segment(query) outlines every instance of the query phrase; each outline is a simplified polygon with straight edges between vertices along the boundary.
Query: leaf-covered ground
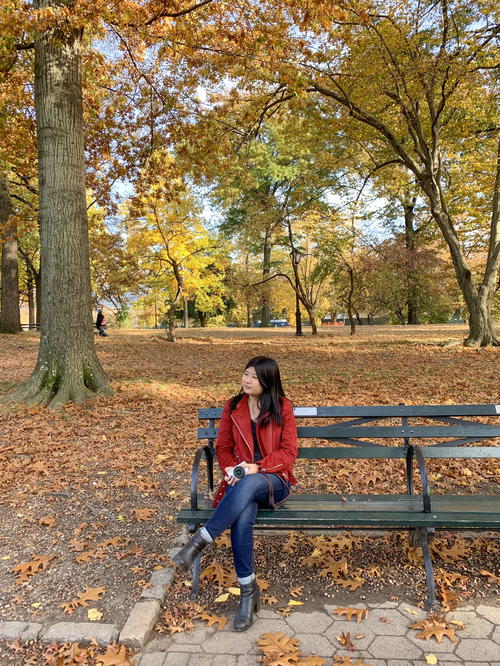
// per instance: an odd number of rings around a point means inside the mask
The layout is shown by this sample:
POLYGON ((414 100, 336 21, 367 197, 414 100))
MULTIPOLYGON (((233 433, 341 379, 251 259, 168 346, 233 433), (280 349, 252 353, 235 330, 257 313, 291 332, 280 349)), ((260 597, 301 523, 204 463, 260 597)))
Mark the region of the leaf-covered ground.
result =
MULTIPOLYGON (((499 402, 500 349, 474 350, 442 344, 462 339, 465 328, 432 326, 428 327, 362 327, 353 339, 342 328, 325 330, 319 338, 294 339, 292 331, 220 330, 180 331, 180 341, 170 345, 155 331, 130 331, 97 340, 99 356, 113 384, 115 395, 53 413, 43 409, 0 405, 0 620, 54 621, 95 619, 122 624, 153 571, 167 562, 166 553, 179 529, 174 513, 187 499, 192 456, 196 448, 197 408, 221 404, 238 390, 242 368, 251 355, 272 355, 280 364, 287 393, 296 405, 499 402)), ((414 567, 404 539, 397 534, 381 539, 356 538, 349 551, 329 551, 336 559, 347 559, 347 573, 315 574, 322 569, 306 561, 317 546, 309 538, 284 552, 284 537, 261 536, 257 559, 260 576, 271 584, 266 594, 287 605, 291 588, 305 587, 296 598, 312 606, 327 594, 342 602, 398 596, 415 602, 425 593, 420 564, 414 567), (363 578, 363 584, 354 590, 333 578, 349 580, 363 578), (290 572, 298 561, 302 566, 290 572)), ((297 467, 301 490, 321 492, 370 492, 373 488, 404 491, 404 479, 399 463, 389 461, 383 469, 379 463, 329 462, 297 467)), ((499 558, 497 542, 492 539, 463 543, 445 535, 441 546, 445 561, 437 555, 438 565, 463 577, 448 587, 462 598, 496 598, 495 582, 478 570, 492 571, 499 558)), ((447 490, 498 492, 498 463, 478 461, 442 465, 434 461, 430 466, 434 492, 447 490)), ((0 396, 29 375, 36 360, 38 340, 34 333, 0 337, 0 396)), ((208 580, 203 585, 201 599, 211 610, 231 611, 237 601, 213 602, 224 590, 208 580)), ((188 588, 179 577, 165 609, 168 616, 179 602, 187 601, 188 588)), ((224 564, 230 561, 222 546, 216 559, 224 564)))

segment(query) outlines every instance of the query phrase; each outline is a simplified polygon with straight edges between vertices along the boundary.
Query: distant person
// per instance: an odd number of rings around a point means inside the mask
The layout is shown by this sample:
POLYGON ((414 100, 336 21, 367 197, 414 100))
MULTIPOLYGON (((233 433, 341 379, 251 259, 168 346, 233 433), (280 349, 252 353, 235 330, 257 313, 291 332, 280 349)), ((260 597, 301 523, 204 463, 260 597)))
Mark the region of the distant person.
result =
POLYGON ((99 332, 99 336, 105 337, 109 337, 109 334, 106 333, 105 328, 107 324, 102 309, 98 309, 97 312, 97 316, 95 324, 99 332))

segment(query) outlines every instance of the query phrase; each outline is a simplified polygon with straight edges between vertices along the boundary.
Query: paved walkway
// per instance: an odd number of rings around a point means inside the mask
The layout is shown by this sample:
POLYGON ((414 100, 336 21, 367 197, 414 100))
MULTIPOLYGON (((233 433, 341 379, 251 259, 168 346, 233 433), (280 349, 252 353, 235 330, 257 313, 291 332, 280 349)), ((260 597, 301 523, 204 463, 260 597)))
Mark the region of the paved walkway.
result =
POLYGON ((334 656, 349 656, 353 665, 359 660, 368 666, 423 666, 429 663, 436 663, 440 666, 500 666, 500 607, 483 605, 464 607, 446 615, 448 621, 455 620, 464 625, 463 629, 454 624, 456 640, 454 644, 445 636, 440 644, 434 638, 423 640, 416 638, 417 630, 409 629, 409 625, 426 617, 425 611, 397 601, 376 605, 356 604, 355 608, 368 608, 368 617, 359 623, 334 616, 331 612, 336 606, 325 606, 320 610, 310 613, 295 611, 286 619, 271 610, 261 610, 254 625, 246 632, 238 633, 231 630, 232 617, 223 631, 201 624, 193 631, 175 634, 171 637, 151 641, 134 660, 138 666, 255 666, 259 663, 258 637, 267 632, 280 632, 300 640, 301 657, 312 655, 326 658, 326 664, 332 665, 334 656), (356 651, 348 651, 336 640, 342 633, 349 634, 356 651), (425 660, 428 655, 435 655, 437 662, 425 660))

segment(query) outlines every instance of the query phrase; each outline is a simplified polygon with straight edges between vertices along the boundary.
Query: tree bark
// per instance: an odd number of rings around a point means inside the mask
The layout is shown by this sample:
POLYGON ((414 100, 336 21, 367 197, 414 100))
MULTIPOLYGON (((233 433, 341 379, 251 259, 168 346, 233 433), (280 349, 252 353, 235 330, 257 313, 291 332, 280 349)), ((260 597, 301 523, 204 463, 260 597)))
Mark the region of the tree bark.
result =
MULTIPOLYGON (((42 404, 55 408, 71 401, 80 402, 98 394, 111 394, 108 381, 96 354, 93 336, 85 177, 81 66, 82 32, 66 28, 65 32, 49 29, 35 38, 35 98, 39 173, 42 283, 41 288, 41 338, 37 364, 30 379, 8 396, 6 400, 42 404)), ((42 8, 54 4, 49 0, 36 0, 35 8, 42 8)), ((61 4, 72 8, 73 2, 65 0, 61 4)))
POLYGON ((188 304, 188 300, 184 296, 183 301, 183 319, 184 327, 185 329, 189 328, 189 321, 188 304))
POLYGON ((19 298, 18 257, 17 225, 9 221, 13 213, 8 188, 8 182, 4 174, 0 178, 0 228, 2 239, 1 264, 2 264, 0 318, 0 333, 15 334, 22 331, 20 319, 19 298))

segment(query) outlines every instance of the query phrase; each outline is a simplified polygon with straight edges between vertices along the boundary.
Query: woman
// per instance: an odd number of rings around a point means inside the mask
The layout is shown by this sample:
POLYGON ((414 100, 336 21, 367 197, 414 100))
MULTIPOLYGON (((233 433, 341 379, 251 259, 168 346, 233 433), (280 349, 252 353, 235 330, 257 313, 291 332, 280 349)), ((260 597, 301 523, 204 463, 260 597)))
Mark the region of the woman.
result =
POLYGON ((297 453, 297 433, 292 404, 285 396, 277 363, 271 358, 256 356, 247 363, 242 377, 242 391, 226 403, 221 417, 216 449, 217 460, 224 477, 214 502, 216 509, 209 520, 173 558, 174 563, 184 571, 188 571, 193 561, 208 543, 212 543, 224 530, 231 527, 231 540, 234 562, 240 588, 240 604, 235 617, 234 627, 236 631, 246 630, 253 622, 253 613, 259 608, 259 592, 253 566, 253 526, 259 507, 274 509, 285 501, 289 494, 291 485, 296 483, 292 469, 297 453), (245 474, 240 480, 231 472, 235 466, 243 466, 245 474))

